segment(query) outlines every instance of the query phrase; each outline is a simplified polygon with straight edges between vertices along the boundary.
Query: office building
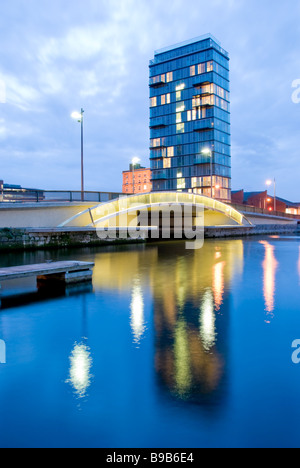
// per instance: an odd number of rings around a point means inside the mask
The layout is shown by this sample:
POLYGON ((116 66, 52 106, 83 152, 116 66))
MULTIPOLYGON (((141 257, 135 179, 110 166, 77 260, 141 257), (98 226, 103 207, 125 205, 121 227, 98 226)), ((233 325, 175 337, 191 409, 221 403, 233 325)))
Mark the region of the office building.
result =
POLYGON ((181 191, 206 195, 225 201, 231 201, 231 162, 229 72, 229 55, 211 34, 155 52, 154 58, 150 63, 150 155, 153 191, 181 191))

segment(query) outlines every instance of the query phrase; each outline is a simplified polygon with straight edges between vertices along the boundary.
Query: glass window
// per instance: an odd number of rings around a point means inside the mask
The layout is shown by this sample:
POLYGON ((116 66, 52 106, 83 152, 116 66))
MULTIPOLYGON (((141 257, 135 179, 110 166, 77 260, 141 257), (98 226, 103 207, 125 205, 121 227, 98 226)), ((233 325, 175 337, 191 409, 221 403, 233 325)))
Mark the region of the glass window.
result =
POLYGON ((161 105, 165 105, 166 103, 166 95, 162 95, 161 98, 161 105))
POLYGON ((177 123, 176 129, 177 133, 184 133, 185 131, 185 124, 183 123, 179 123, 178 125, 177 123))
POLYGON ((168 74, 167 72, 166 78, 166 82, 168 83, 172 81, 173 81, 173 72, 169 72, 168 74))
POLYGON ((202 74, 206 72, 206 67, 205 65, 207 64, 203 63, 201 64, 199 64, 198 67, 198 74, 202 74))
POLYGON ((195 76, 196 74, 196 66, 191 66, 190 69, 190 76, 195 76))
POLYGON ((150 106, 152 107, 156 107, 157 105, 157 97, 154 97, 150 99, 150 106))
POLYGON ((177 189, 185 189, 186 187, 186 182, 184 178, 179 178, 177 181, 177 189))
POLYGON ((180 104, 179 102, 176 106, 176 112, 184 112, 185 108, 185 105, 182 101, 180 104))
POLYGON ((166 168, 171 168, 171 159, 165 158, 163 162, 163 167, 166 168))
POLYGON ((169 157, 173 157, 174 155, 174 147, 168 147, 167 152, 167 156, 169 157))
POLYGON ((211 61, 207 63, 207 72, 209 72, 213 71, 213 62, 211 61))

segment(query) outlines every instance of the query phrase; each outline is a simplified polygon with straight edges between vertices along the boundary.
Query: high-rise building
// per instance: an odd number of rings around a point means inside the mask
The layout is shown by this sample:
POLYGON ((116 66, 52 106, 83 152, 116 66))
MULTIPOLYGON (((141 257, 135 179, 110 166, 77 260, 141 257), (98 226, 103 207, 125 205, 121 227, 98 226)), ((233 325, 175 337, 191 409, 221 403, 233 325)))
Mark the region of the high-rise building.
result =
POLYGON ((181 191, 206 195, 225 201, 231 201, 231 159, 230 120, 229 55, 210 34, 155 52, 154 59, 150 61, 150 151, 153 191, 181 191))

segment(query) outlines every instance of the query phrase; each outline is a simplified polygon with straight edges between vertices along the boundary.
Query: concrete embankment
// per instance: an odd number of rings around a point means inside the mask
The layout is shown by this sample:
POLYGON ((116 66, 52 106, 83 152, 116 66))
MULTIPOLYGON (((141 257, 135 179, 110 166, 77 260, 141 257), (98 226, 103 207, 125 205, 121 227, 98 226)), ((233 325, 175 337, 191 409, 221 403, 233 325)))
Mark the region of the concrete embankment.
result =
MULTIPOLYGON (((51 249, 100 246, 106 245, 130 243, 145 242, 143 239, 113 240, 104 240, 99 238, 95 229, 80 228, 58 229, 21 229, 5 228, 0 230, 0 251, 23 250, 51 249)), ((254 227, 233 226, 215 227, 205 227, 205 238, 213 238, 242 237, 258 235, 283 235, 300 233, 298 226, 294 224, 266 225, 261 224, 254 227)))

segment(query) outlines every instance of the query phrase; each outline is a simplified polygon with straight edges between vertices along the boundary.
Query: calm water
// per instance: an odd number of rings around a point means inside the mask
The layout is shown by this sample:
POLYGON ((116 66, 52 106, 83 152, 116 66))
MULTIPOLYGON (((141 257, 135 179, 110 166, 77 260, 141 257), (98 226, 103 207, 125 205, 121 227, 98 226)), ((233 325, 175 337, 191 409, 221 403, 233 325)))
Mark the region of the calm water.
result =
POLYGON ((47 259, 95 260, 93 287, 79 290, 56 291, 51 298, 36 294, 34 280, 8 282, 4 285, 2 307, 0 314, 0 339, 6 342, 6 364, 0 364, 0 447, 89 447, 122 448, 157 447, 161 448, 228 447, 300 447, 299 417, 300 367, 292 363, 292 342, 300 337, 300 237, 268 237, 263 239, 206 241, 204 248, 198 251, 186 251, 184 243, 167 243, 117 248, 1 255, 0 266, 41 262, 47 259))

